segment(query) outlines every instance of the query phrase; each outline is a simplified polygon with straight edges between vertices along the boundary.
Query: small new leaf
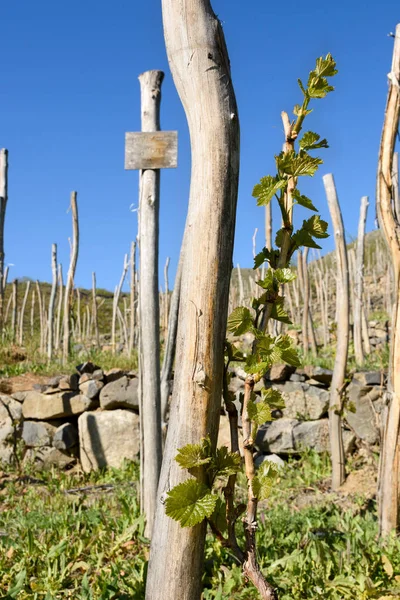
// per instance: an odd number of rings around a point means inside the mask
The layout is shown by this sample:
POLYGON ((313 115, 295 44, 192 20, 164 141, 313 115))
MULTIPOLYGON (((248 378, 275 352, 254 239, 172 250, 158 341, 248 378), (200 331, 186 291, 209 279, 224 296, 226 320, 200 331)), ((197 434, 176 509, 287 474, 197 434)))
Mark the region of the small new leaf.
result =
POLYGON ((309 232, 313 237, 320 238, 326 238, 330 235, 327 233, 328 223, 322 220, 319 215, 313 215, 310 219, 303 221, 302 229, 309 232))
POLYGON ((298 189, 295 189, 292 194, 293 199, 297 202, 295 203, 304 207, 317 212, 318 210, 307 196, 301 194, 298 189))
POLYGON ((271 416, 271 410, 267 403, 262 402, 264 401, 255 402, 251 399, 248 403, 248 414, 250 419, 258 426, 262 425, 268 421, 271 421, 272 417, 271 416))
POLYGON ((196 481, 195 479, 190 479, 176 486, 168 493, 165 505, 166 514, 173 519, 179 522, 182 527, 191 527, 202 522, 205 518, 209 518, 215 509, 217 501, 217 496, 211 493, 210 489, 205 485, 196 481))
POLYGON ((283 306, 284 302, 284 298, 282 296, 278 296, 275 301, 273 305, 271 310, 270 317, 278 321, 288 324, 293 324, 289 317, 283 306))
POLYGON ((282 394, 278 390, 273 388, 263 389, 261 393, 262 402, 267 403, 271 409, 282 409, 286 406, 282 394))
POLYGON ((283 284, 288 283, 296 279, 297 275, 289 268, 281 268, 275 270, 274 275, 279 284, 283 284))
POLYGON ((245 307, 237 307, 231 314, 228 319, 227 327, 228 331, 232 333, 236 336, 238 336, 253 330, 253 320, 249 309, 245 307))
POLYGON ((302 150, 298 154, 294 151, 286 153, 282 153, 275 157, 278 170, 280 172, 293 177, 304 176, 313 176, 319 167, 323 162, 320 158, 311 156, 302 150))
POLYGON ((241 459, 239 454, 230 452, 226 446, 222 446, 216 450, 215 457, 214 457, 210 466, 210 471, 212 472, 213 478, 218 477, 224 476, 228 476, 237 473, 240 469, 241 463, 241 459))
POLYGON ((254 187, 252 195, 257 199, 257 205, 259 206, 268 205, 271 200, 276 193, 280 190, 287 187, 287 179, 281 179, 277 176, 274 177, 270 176, 266 176, 261 179, 259 184, 254 187))
POLYGON ((211 446, 209 438, 205 438, 200 444, 189 444, 179 449, 176 457, 175 458, 176 462, 183 468, 190 469, 207 464, 211 462, 211 446))
POLYGON ((279 473, 280 469, 281 468, 274 463, 267 461, 265 461, 260 468, 257 476, 253 478, 252 485, 253 493, 257 496, 258 500, 263 500, 267 499, 270 494, 274 481, 279 473))
POLYGON ((322 148, 329 148, 328 143, 326 139, 320 140, 320 135, 311 131, 307 131, 309 132, 305 132, 299 143, 300 148, 307 151, 322 148))

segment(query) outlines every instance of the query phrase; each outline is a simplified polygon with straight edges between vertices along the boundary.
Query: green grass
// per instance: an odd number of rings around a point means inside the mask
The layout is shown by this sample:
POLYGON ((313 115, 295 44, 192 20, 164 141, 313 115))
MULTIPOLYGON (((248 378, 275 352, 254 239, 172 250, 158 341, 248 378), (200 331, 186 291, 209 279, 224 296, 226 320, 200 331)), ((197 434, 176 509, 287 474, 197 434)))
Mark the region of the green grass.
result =
POLYGON ((8 343, 0 343, 0 377, 11 377, 28 373, 50 376, 59 375, 60 373, 69 374, 74 372, 76 365, 86 361, 91 361, 101 367, 104 371, 117 367, 128 371, 137 369, 138 363, 136 350, 133 351, 132 356, 128 356, 124 354, 114 354, 109 351, 101 351, 94 348, 83 350, 78 353, 72 353, 66 363, 62 364, 61 359, 56 358, 49 362, 46 356, 40 353, 37 345, 34 341, 28 344, 22 349, 13 346, 8 343))
MULTIPOLYGON (((134 464, 126 464, 124 468, 87 475, 71 472, 59 473, 52 471, 42 473, 26 472, 32 479, 18 480, 16 473, 6 473, 0 480, 0 599, 47 600, 70 598, 80 600, 143 599, 149 546, 144 536, 144 522, 139 513, 137 489, 138 467, 134 464), (65 494, 68 489, 101 484, 113 484, 112 490, 94 488, 85 493, 65 494)), ((361 496, 343 504, 338 496, 326 492, 330 469, 328 457, 308 452, 301 461, 290 459, 269 500, 261 506, 258 546, 261 567, 278 590, 280 600, 351 600, 400 598, 400 540, 393 537, 381 544, 377 540, 378 531, 375 502, 368 502, 361 496), (316 499, 302 508, 298 498, 314 494, 316 499)), ((203 600, 257 600, 256 591, 242 579, 240 568, 226 549, 210 535, 207 539, 203 583, 203 600)), ((238 523, 238 533, 242 540, 242 525, 238 523)), ((242 481, 240 494, 246 494, 242 481)))

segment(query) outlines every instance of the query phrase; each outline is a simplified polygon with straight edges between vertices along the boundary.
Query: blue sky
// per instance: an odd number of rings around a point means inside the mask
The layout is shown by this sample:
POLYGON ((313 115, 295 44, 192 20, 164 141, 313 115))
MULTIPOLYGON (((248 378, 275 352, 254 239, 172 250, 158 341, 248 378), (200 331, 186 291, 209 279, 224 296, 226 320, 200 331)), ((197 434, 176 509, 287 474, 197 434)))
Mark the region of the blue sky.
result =
MULTIPOLYGON (((124 132, 140 130, 140 99, 138 75, 149 68, 165 70, 161 115, 162 129, 179 131, 179 168, 162 172, 160 226, 160 272, 167 256, 171 256, 171 280, 175 272, 186 214, 190 174, 190 149, 185 116, 169 72, 163 40, 160 0, 71 0, 67 2, 15 0, 2 5, 2 47, 0 100, 0 146, 10 149, 9 194, 5 234, 6 263, 11 263, 11 277, 51 278, 51 243, 58 243, 59 257, 65 272, 69 261, 68 238, 71 234, 71 215, 67 213, 70 191, 78 190, 81 238, 76 285, 90 287, 91 273, 95 270, 99 287, 113 289, 119 279, 124 257, 137 233, 137 214, 129 207, 137 205, 138 173, 124 171, 124 132)), ((336 91, 324 100, 315 102, 307 127, 327 138, 331 147, 323 152, 324 166, 302 189, 311 197, 325 218, 329 219, 321 176, 331 171, 335 175, 348 238, 356 234, 360 196, 370 195, 368 231, 374 227, 374 202, 376 165, 393 43, 388 35, 400 20, 399 0, 315 2, 286 2, 214 0, 213 8, 222 20, 229 51, 241 125, 241 166, 234 260, 244 266, 251 266, 253 230, 258 227, 258 249, 264 238, 264 214, 250 194, 261 176, 274 173, 274 156, 282 146, 281 110, 291 111, 300 98, 297 77, 306 78, 318 56, 331 52, 340 70, 335 82, 336 91)), ((332 237, 324 243, 324 252, 334 248, 332 237)), ((299 209, 298 220, 307 216, 305 209, 299 209)))

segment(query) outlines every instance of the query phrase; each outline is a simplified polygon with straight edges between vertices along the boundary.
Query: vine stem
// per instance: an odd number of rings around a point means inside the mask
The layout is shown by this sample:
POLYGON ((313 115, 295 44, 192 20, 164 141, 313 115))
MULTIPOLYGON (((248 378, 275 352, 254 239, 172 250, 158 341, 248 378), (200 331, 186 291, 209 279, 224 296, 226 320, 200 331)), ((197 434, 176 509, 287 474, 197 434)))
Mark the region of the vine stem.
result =
POLYGON ((246 543, 245 559, 243 565, 243 571, 245 575, 255 586, 259 592, 262 600, 278 600, 275 590, 266 580, 259 567, 256 554, 257 504, 258 506, 258 500, 253 490, 253 482, 255 475, 255 468, 253 456, 254 445, 253 432, 253 424, 249 416, 248 410, 248 406, 255 384, 255 380, 253 376, 248 376, 245 381, 245 386, 242 419, 243 427, 243 448, 245 463, 245 469, 248 487, 248 498, 246 515, 243 519, 246 543))

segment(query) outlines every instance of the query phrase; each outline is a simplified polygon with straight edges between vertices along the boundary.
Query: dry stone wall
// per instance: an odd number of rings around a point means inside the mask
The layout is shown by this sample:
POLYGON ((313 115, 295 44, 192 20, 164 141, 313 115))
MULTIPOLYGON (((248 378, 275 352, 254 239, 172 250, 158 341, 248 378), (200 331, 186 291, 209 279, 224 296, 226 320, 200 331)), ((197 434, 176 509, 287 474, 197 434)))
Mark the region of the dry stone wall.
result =
MULTIPOLYGON (((77 367, 76 372, 70 375, 50 378, 46 385, 37 385, 32 389, 10 395, 0 394, 0 462, 11 463, 17 455, 21 461, 34 461, 40 466, 57 465, 64 467, 79 461, 84 471, 111 466, 119 467, 124 459, 133 460, 139 456, 139 426, 138 381, 136 373, 114 369, 105 372, 88 361, 77 367)), ((273 420, 260 427, 256 437, 257 465, 265 459, 278 461, 292 454, 298 454, 310 448, 320 452, 329 451, 329 388, 332 377, 332 371, 318 367, 308 367, 297 370, 286 365, 275 365, 254 390, 259 394, 264 386, 277 388, 285 399, 285 408, 273 412, 273 420)), ((379 372, 355 373, 347 387, 343 426, 345 450, 350 454, 358 444, 379 445, 381 424, 380 418, 384 404, 385 375, 379 372)), ((241 368, 232 368, 231 372, 230 391, 234 392, 239 413, 246 374, 241 368)), ((230 445, 228 416, 222 410, 218 445, 230 445)))

